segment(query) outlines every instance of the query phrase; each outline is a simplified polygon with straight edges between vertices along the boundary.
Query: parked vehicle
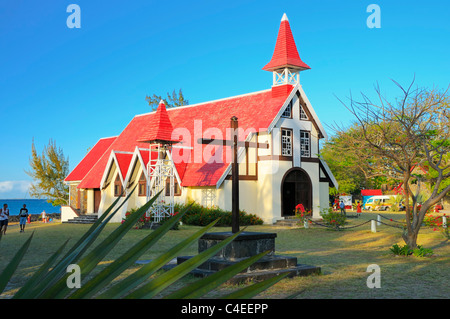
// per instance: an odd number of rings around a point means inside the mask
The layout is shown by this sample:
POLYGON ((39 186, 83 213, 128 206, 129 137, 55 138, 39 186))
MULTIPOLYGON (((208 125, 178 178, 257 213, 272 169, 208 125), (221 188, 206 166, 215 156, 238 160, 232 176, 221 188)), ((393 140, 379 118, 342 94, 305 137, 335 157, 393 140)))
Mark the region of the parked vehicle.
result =
POLYGON ((392 205, 390 201, 390 197, 386 195, 383 195, 379 196, 373 196, 368 199, 365 203, 363 209, 371 211, 384 211, 389 210, 392 205))

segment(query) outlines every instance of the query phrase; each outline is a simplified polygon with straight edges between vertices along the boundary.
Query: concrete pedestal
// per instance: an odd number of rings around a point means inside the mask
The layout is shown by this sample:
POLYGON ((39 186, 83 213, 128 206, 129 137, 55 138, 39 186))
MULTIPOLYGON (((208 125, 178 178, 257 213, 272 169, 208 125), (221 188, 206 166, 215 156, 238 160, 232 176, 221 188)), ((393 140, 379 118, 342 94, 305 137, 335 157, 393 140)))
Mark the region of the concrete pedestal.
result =
MULTIPOLYGON (((275 255, 275 243, 276 233, 243 232, 228 245, 213 257, 193 271, 192 274, 197 276, 204 277, 242 260, 247 258, 269 250, 270 253, 231 279, 229 283, 237 284, 252 280, 257 281, 263 280, 279 274, 289 272, 289 277, 298 276, 305 276, 315 274, 320 274, 320 267, 298 264, 296 257, 291 257, 275 255)), ((215 233, 208 233, 201 237, 198 244, 198 251, 200 253, 232 235, 232 232, 219 232, 215 233)), ((191 258, 193 256, 182 256, 177 258, 177 265, 191 258)))

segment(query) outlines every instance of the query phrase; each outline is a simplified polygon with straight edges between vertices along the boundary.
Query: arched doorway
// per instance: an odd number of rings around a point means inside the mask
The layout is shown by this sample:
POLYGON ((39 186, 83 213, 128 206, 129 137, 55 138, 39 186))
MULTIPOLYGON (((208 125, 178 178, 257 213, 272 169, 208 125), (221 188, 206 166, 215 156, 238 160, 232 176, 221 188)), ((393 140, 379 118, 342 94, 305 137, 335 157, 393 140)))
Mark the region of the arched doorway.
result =
POLYGON ((295 215, 294 210, 296 205, 302 203, 306 210, 312 210, 312 186, 311 181, 308 174, 304 170, 300 168, 292 168, 286 172, 282 180, 281 187, 281 194, 282 216, 291 216, 295 215))

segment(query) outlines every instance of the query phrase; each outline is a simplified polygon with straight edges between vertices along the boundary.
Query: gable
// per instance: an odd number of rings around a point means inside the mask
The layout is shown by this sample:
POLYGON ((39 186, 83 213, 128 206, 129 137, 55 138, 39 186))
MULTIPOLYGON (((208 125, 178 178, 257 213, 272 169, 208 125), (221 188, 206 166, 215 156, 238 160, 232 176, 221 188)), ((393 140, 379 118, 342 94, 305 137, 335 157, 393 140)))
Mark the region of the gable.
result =
POLYGON ((100 158, 104 155, 106 151, 116 138, 117 137, 112 137, 108 138, 103 138, 98 141, 94 146, 73 170, 69 174, 65 179, 66 182, 75 181, 81 181, 88 173, 100 158))
POLYGON ((271 132, 277 125, 282 117, 283 114, 295 97, 297 97, 300 105, 308 117, 308 121, 310 121, 318 133, 318 138, 327 138, 327 135, 319 119, 301 86, 301 85, 297 84, 292 90, 279 111, 273 120, 269 127, 269 132, 271 132))

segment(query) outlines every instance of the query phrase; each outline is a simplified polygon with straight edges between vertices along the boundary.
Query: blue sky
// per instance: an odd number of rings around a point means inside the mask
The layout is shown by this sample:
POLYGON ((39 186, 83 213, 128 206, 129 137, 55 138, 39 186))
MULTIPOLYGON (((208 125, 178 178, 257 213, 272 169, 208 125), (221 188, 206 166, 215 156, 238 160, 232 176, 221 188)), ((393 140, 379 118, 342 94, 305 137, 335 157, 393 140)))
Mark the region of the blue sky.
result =
POLYGON ((28 169, 33 138, 39 153, 51 138, 63 149, 72 170, 99 138, 118 135, 135 115, 151 111, 144 97, 154 93, 161 95, 181 88, 191 104, 267 89, 272 85, 272 74, 261 69, 271 59, 281 18, 286 12, 301 57, 312 69, 301 73, 301 84, 325 127, 334 123, 347 124, 353 118, 337 99, 361 93, 373 94, 374 84, 378 82, 384 93, 393 98, 399 94, 391 78, 407 86, 415 76, 418 86, 446 88, 450 83, 450 42, 450 4, 447 0, 411 1, 354 1, 307 1, 303 0, 287 1, 96 1, 76 0, 24 1, 0 1, 0 198, 24 198, 30 178, 24 171, 28 169), (67 6, 72 3, 79 5, 81 12, 81 29, 69 29, 65 23, 68 17, 67 6), (380 5, 381 28, 371 30, 367 25, 367 6, 372 3, 380 5))

